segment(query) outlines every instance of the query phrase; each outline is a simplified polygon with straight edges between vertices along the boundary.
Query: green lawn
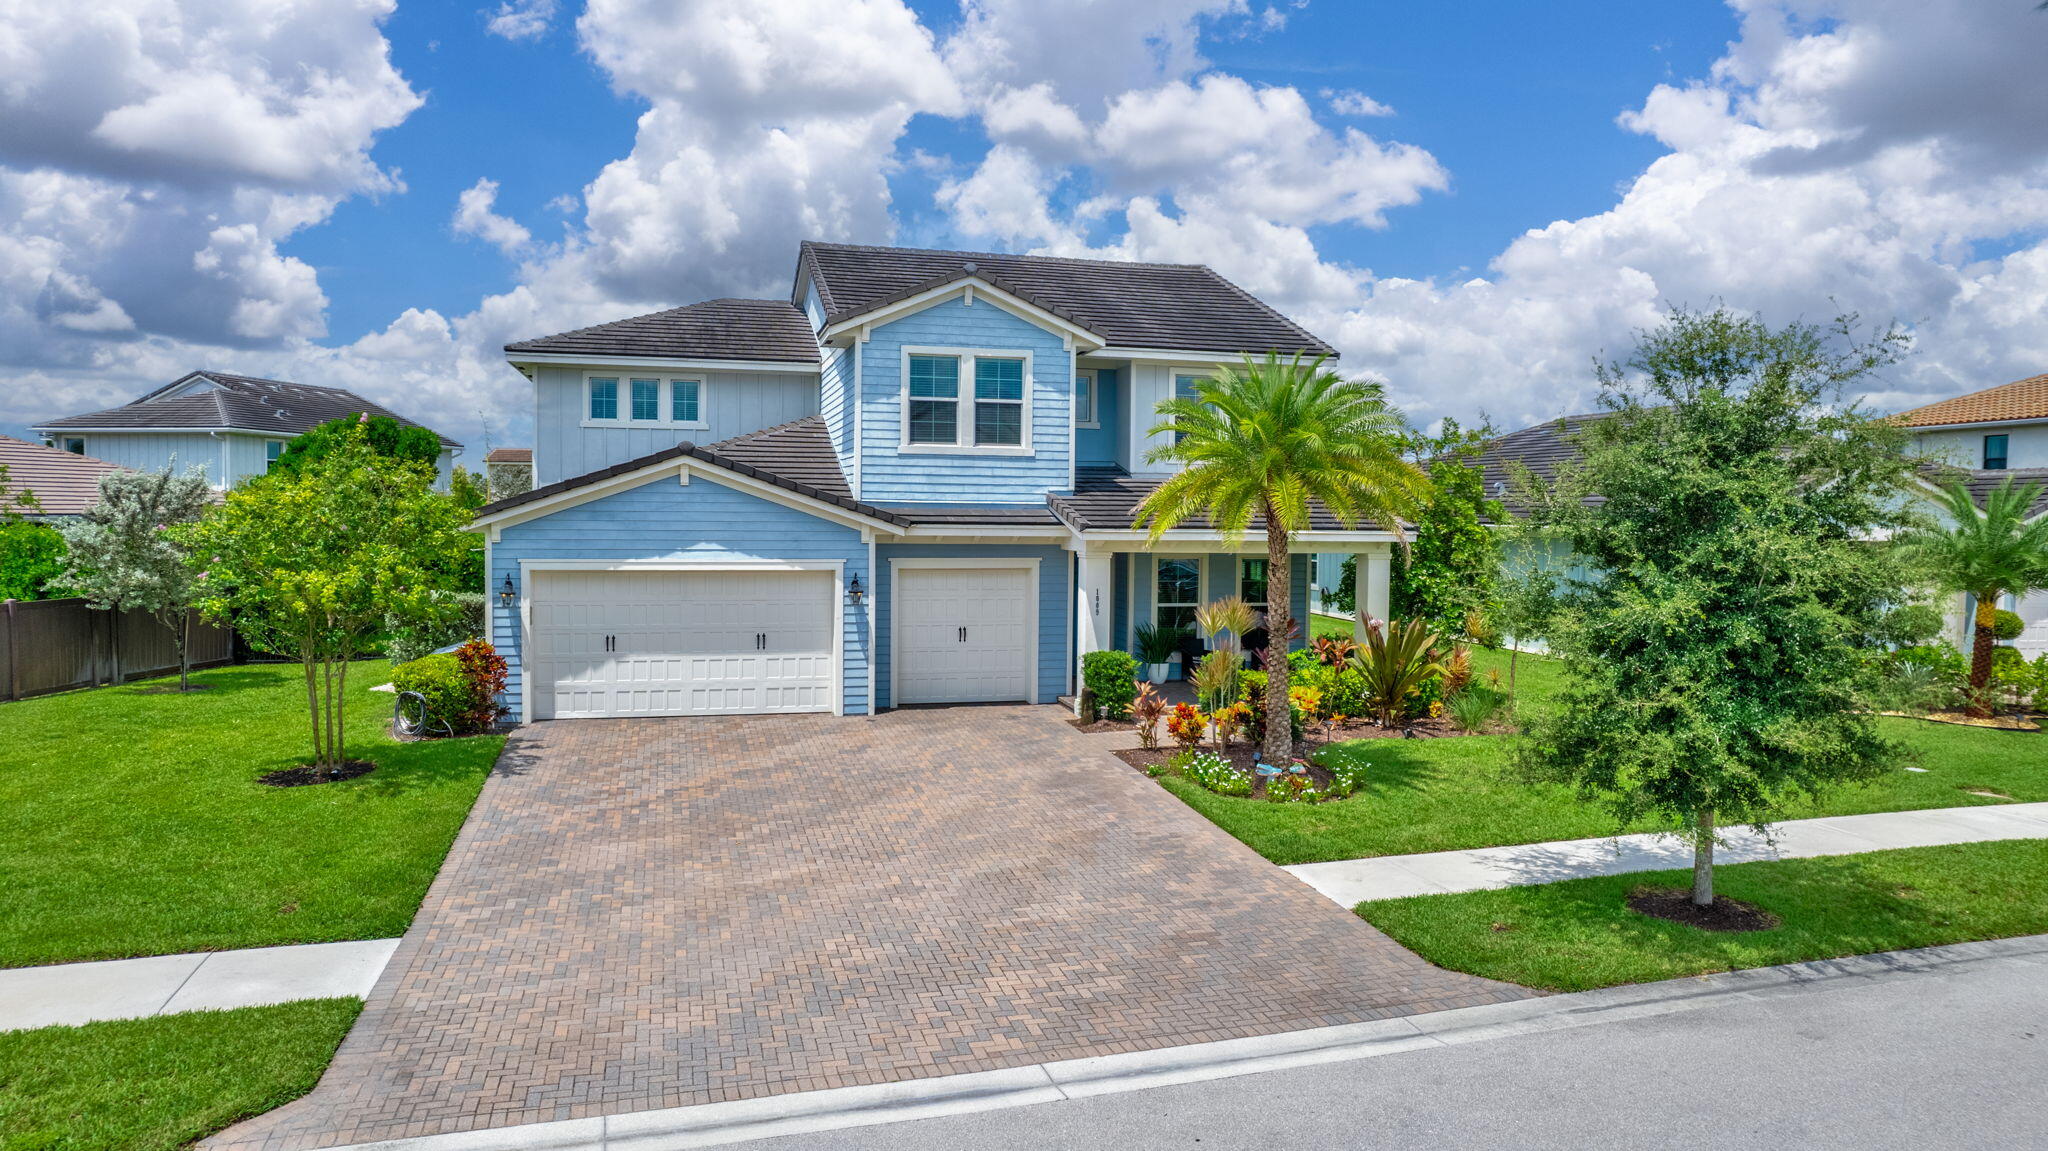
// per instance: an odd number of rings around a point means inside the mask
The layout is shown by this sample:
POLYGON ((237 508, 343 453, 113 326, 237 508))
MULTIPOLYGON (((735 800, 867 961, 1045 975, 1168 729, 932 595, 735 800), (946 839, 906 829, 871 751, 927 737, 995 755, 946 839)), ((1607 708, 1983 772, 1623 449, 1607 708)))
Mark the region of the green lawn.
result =
POLYGON ((370 776, 346 782, 277 790, 255 782, 261 774, 305 761, 309 743, 305 683, 296 664, 229 667, 194 674, 209 690, 182 695, 133 684, 0 704, 0 885, 0 967, 279 944, 390 937, 404 932, 496 757, 500 736, 401 745, 384 734, 392 697, 368 689, 388 679, 388 664, 359 663, 350 674, 349 753, 380 764, 370 776))
POLYGON ((280 1005, 0 1033, 0 1146, 9 1151, 168 1151, 301 1096, 313 1087, 358 1013, 360 1000, 327 998, 280 1005))
MULTIPOLYGON (((1276 863, 1285 864, 1602 836, 1621 830, 1653 830, 1649 825, 1620 830, 1601 806, 1581 802, 1565 787, 1519 783, 1507 772, 1508 736, 1482 736, 1434 740, 1361 740, 1339 745, 1326 754, 1371 764, 1366 786, 1351 799, 1310 806, 1221 797, 1171 775, 1159 780, 1174 794, 1276 863)), ((1786 811, 1787 818, 2004 803, 1973 791, 1996 792, 2017 801, 2048 801, 2048 736, 1969 728, 1904 719, 1881 719, 1885 733, 1907 745, 1922 773, 1899 770, 1870 784, 1835 790, 1819 802, 1796 805, 1786 811)), ((1556 662, 1523 654, 1516 676, 1522 707, 1542 707, 1559 682, 1556 662)), ((1491 668, 1507 675, 1507 653, 1474 650, 1474 663, 1483 677, 1491 668)))
POLYGON ((1370 902, 1358 906, 1362 917, 1438 966, 1545 989, 1575 990, 1882 951, 2048 932, 2048 841, 2019 840, 1723 866, 1716 869, 1716 893, 1762 906, 1783 920, 1775 929, 1743 933, 1716 933, 1641 915, 1623 902, 1635 888, 1689 886, 1690 871, 1669 871, 1568 881, 1509 889, 1370 902))

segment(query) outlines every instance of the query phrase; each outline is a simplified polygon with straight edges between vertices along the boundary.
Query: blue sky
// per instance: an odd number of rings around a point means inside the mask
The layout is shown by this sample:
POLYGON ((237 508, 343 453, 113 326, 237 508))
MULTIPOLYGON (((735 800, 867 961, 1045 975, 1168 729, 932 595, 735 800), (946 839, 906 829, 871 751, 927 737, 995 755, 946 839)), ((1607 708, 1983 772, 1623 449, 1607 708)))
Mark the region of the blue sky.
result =
POLYGON ((60 0, 23 0, 19 54, 0 93, 0 430, 120 402, 198 365, 352 387, 469 441, 524 442, 529 405, 498 349, 504 342, 721 294, 780 293, 803 237, 1209 263, 1335 343, 1347 368, 1382 380, 1418 421, 1486 414, 1511 427, 1589 405, 1592 357, 1617 350, 1672 303, 1724 302, 1780 322, 1852 311, 1912 328, 1916 355, 1873 385, 1873 401, 1893 408, 2048 370, 2048 45, 2048 15, 2026 0, 1697 0, 1431 5, 1300 0, 630 0, 294 0, 260 23, 228 0, 112 0, 83 11, 60 0))

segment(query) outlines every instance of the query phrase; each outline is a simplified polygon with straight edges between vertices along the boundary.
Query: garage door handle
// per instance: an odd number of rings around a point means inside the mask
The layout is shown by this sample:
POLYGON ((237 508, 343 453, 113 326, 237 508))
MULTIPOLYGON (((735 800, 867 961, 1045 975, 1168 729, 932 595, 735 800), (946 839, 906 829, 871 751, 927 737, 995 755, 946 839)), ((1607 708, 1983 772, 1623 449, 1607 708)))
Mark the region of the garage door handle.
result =
POLYGON ((967 628, 963 626, 958 629, 958 637, 960 642, 966 642, 967 638, 967 628))

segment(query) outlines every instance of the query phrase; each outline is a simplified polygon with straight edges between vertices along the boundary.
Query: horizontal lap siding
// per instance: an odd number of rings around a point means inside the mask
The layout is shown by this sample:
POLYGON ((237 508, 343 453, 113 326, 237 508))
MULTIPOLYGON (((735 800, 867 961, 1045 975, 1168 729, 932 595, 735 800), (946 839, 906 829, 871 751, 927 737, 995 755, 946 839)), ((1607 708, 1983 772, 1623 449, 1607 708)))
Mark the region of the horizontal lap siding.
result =
MULTIPOLYGON (((1072 358, 1057 335, 981 299, 971 306, 956 298, 878 327, 862 349, 861 387, 867 400, 862 422, 861 498, 874 501, 1038 503, 1047 491, 1068 489, 1072 447, 1071 410, 1072 358), (994 354, 1032 353, 1031 416, 1033 455, 898 453, 902 437, 902 352, 905 345, 983 350, 994 354)), ((962 364, 960 426, 971 438, 972 378, 969 368, 962 364)))
POLYGON ((1057 546, 882 544, 877 545, 878 578, 872 584, 878 649, 875 670, 879 707, 890 707, 890 635, 893 605, 889 601, 893 560, 908 558, 1012 558, 1039 561, 1037 640, 1038 696, 1041 703, 1051 703, 1068 690, 1069 635, 1069 602, 1072 583, 1069 553, 1057 546))
MULTIPOLYGON (((725 486, 698 474, 685 486, 671 474, 643 485, 502 530, 499 541, 492 546, 490 579, 494 642, 511 666, 511 686, 507 701, 515 717, 520 714, 520 631, 517 610, 498 606, 495 595, 508 577, 527 595, 520 571, 521 560, 686 561, 843 561, 845 580, 858 576, 866 588, 876 581, 867 568, 868 549, 857 530, 725 486)), ((865 714, 868 694, 867 607, 846 604, 844 618, 844 710, 849 714, 865 714)))
MULTIPOLYGON (((675 375, 701 379, 700 414, 710 426, 703 429, 582 427, 587 401, 584 384, 586 371, 620 377, 620 412, 628 411, 629 393, 623 381, 635 375, 633 368, 602 364, 587 368, 547 365, 536 368, 535 486, 580 475, 668 448, 683 440, 707 444, 799 419, 819 412, 819 382, 816 373, 733 371, 700 372, 645 370, 648 379, 675 375)), ((662 414, 667 415, 668 395, 661 396, 662 414)))

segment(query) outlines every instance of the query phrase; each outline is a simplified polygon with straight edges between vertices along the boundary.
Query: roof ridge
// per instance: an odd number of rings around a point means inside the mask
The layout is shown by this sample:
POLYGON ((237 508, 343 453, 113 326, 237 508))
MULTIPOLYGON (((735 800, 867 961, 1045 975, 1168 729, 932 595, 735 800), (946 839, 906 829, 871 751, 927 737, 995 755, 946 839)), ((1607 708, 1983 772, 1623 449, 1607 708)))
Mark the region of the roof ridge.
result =
POLYGON ((1209 271, 1206 265, 1197 263, 1169 263, 1090 257, 1063 256, 1028 253, 919 248, 893 245, 876 245, 810 240, 800 242, 806 248, 989 258, 1042 260, 1124 267, 1209 271))
POLYGON ((1205 263, 1195 266, 1247 302, 1268 312, 1305 340, 1326 349, 1325 355, 1336 355, 1338 350, 1310 332, 1280 310, 1222 275, 1205 263))

